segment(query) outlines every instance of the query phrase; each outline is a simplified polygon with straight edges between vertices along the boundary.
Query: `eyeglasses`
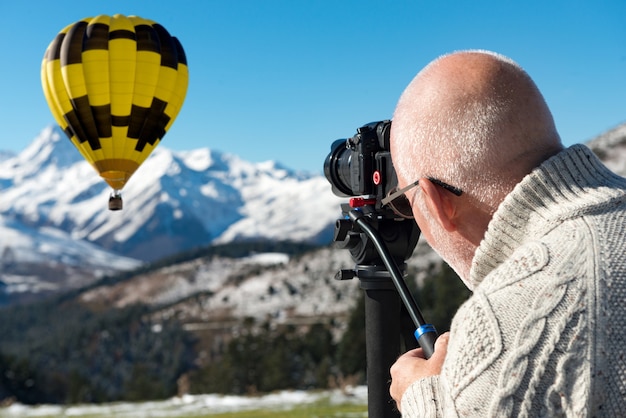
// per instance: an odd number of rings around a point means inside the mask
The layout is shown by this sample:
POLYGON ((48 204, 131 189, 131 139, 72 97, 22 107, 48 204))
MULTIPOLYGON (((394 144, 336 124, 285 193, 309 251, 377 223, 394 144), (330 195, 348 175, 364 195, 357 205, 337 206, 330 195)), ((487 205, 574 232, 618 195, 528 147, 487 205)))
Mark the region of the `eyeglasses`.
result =
MULTIPOLYGON (((388 205, 396 215, 406 219, 412 219, 414 218, 411 206, 409 200, 405 197, 405 192, 415 187, 419 184, 419 180, 414 181, 416 182, 411 183, 403 188, 398 190, 392 189, 388 196, 381 200, 383 206, 388 205)), ((457 196, 461 196, 463 192, 459 188, 450 185, 442 181, 432 177, 427 177, 431 182, 449 191, 457 196)))

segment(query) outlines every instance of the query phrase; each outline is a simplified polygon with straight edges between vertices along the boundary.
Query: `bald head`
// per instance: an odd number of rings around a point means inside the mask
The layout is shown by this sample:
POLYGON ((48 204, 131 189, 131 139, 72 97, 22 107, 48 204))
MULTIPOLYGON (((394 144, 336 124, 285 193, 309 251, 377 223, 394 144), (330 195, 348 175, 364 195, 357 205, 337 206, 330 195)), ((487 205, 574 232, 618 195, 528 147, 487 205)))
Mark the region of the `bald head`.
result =
POLYGON ((521 178, 546 159, 563 149, 550 112, 539 90, 524 70, 508 58, 485 51, 466 51, 443 56, 425 67, 408 86, 399 100, 393 119, 392 132, 392 156, 399 176, 409 182, 421 176, 432 176, 465 190, 481 202, 495 209, 502 199, 521 178))

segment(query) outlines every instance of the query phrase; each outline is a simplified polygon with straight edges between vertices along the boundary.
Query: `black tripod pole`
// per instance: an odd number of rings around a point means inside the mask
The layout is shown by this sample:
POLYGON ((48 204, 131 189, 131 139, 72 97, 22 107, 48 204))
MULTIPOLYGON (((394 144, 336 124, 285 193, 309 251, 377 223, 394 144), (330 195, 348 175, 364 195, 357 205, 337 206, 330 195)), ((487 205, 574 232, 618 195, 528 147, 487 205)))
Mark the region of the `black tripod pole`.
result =
POLYGON ((401 312, 401 302, 387 271, 373 266, 357 266, 356 274, 360 281, 360 287, 364 291, 365 303, 365 324, 368 397, 368 416, 379 418, 397 418, 399 414, 389 393, 390 377, 390 367, 395 361, 400 353, 401 321, 399 320, 401 312))

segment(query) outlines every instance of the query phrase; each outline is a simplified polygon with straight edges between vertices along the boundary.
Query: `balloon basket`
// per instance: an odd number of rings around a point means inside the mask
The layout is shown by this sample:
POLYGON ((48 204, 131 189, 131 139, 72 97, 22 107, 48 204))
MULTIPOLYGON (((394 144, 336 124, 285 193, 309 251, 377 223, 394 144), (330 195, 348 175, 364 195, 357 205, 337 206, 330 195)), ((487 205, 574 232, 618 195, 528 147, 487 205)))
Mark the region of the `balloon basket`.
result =
POLYGON ((122 210, 123 208, 123 204, 122 197, 118 190, 110 194, 108 206, 109 204, 109 210, 114 211, 122 210))

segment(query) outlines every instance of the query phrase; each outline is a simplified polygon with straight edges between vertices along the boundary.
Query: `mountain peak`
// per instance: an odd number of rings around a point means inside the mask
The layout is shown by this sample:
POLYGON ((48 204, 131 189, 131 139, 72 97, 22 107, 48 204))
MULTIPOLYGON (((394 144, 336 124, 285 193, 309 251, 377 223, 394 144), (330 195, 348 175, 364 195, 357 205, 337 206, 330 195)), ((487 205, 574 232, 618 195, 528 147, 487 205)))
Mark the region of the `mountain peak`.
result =
POLYGON ((221 154, 206 147, 189 151, 183 151, 179 152, 180 157, 188 168, 199 172, 208 170, 208 169, 217 167, 216 165, 222 169, 226 168, 222 163, 222 159, 221 154))
POLYGON ((33 174, 37 171, 42 170, 45 166, 52 165, 61 168, 70 166, 83 159, 64 132, 56 125, 50 125, 43 129, 39 134, 27 148, 16 156, 16 165, 20 165, 31 168, 31 170, 26 170, 28 174, 33 174))

